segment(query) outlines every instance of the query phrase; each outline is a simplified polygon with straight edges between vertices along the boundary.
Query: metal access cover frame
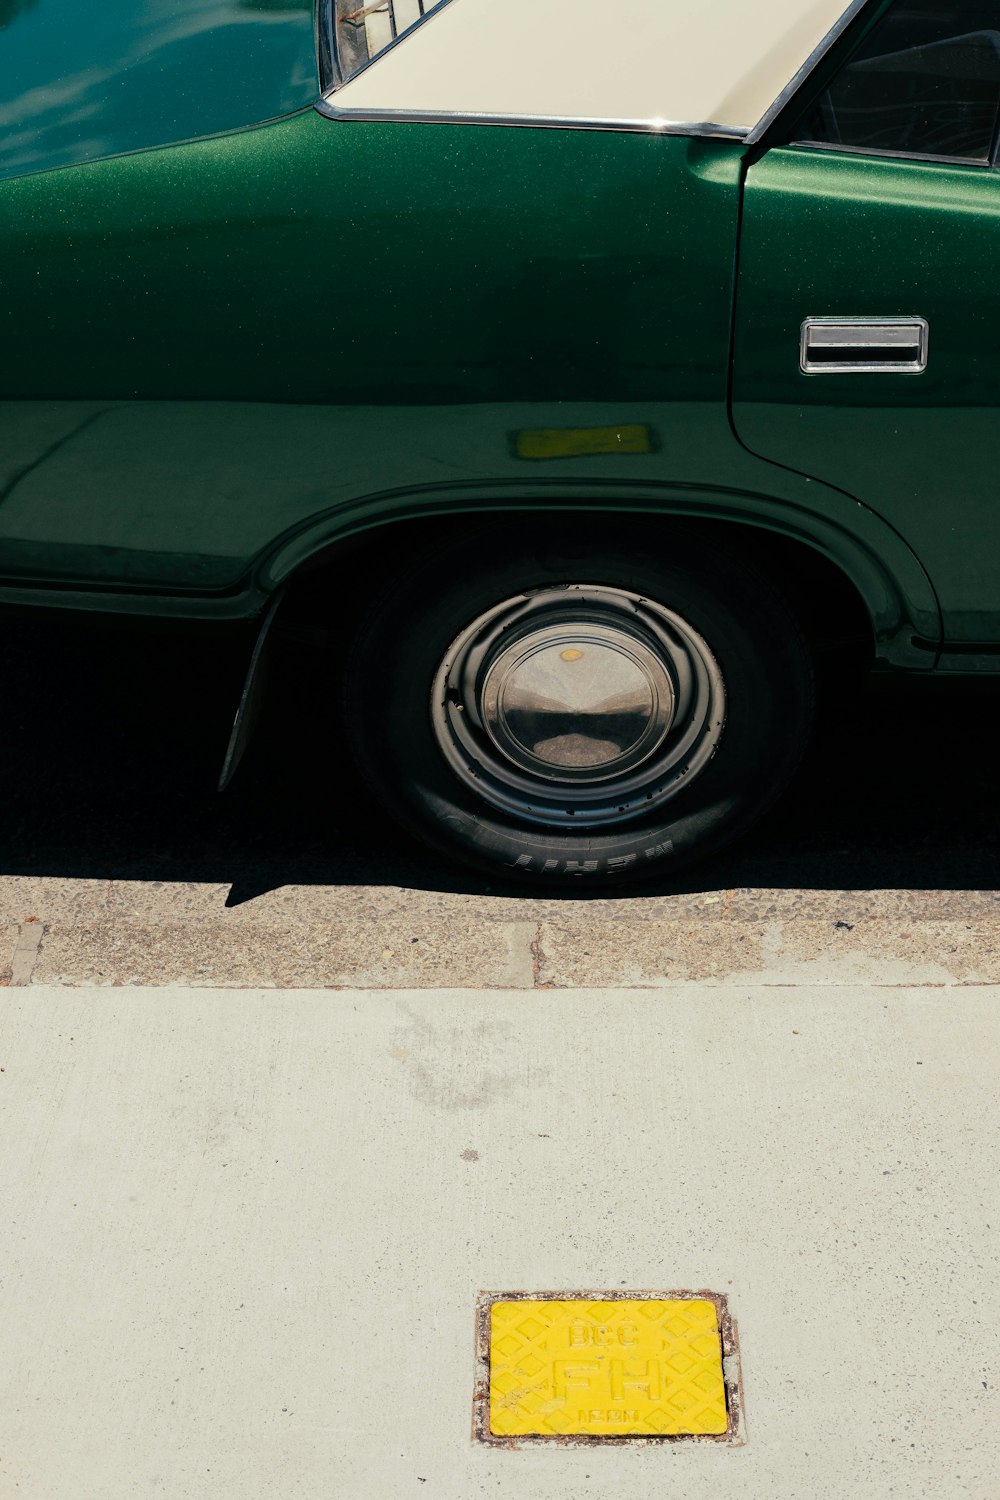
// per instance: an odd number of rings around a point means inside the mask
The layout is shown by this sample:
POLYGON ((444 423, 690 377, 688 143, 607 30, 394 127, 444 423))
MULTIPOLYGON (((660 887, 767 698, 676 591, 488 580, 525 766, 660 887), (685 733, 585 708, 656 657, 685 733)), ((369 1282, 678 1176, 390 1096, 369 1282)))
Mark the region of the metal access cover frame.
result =
POLYGON ((713 1443, 739 1447, 746 1444, 743 1389, 738 1328, 729 1308, 727 1295, 708 1290, 648 1290, 564 1289, 556 1291, 480 1291, 476 1305, 476 1372, 473 1403, 472 1434, 474 1442, 515 1451, 524 1445, 555 1444, 562 1446, 627 1446, 668 1443, 713 1443), (589 1302, 682 1301, 710 1301, 715 1307, 721 1343, 723 1376, 728 1424, 725 1432, 717 1434, 538 1434, 498 1435, 490 1430, 490 1352, 492 1307, 496 1302, 579 1301, 589 1302))

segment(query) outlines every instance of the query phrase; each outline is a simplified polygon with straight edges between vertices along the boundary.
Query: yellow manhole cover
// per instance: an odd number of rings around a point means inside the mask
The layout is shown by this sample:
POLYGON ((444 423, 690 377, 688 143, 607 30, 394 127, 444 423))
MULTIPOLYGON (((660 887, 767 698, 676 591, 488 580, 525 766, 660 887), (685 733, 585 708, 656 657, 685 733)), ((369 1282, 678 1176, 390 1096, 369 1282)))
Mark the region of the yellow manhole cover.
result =
POLYGON ((723 1298, 711 1294, 617 1295, 584 1296, 485 1294, 480 1302, 479 1326, 480 1356, 484 1366, 478 1394, 477 1435, 486 1442, 532 1439, 593 1440, 617 1438, 735 1437, 739 1390, 731 1378, 728 1390, 724 1356, 735 1353, 735 1334, 723 1298))

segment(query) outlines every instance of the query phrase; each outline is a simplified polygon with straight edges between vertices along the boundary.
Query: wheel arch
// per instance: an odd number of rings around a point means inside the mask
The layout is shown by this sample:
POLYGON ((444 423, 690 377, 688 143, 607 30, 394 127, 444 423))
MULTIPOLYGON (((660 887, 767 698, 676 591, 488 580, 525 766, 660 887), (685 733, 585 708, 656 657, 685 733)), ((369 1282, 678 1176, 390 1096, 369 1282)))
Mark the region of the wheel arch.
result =
POLYGON ((524 533, 571 518, 607 528, 609 521, 626 520, 625 541, 664 547, 677 532, 726 535, 789 600, 814 647, 848 653, 858 673, 875 665, 894 670, 925 671, 934 667, 941 628, 937 601, 926 573, 900 537, 870 512, 834 492, 836 499, 855 508, 861 521, 853 531, 838 522, 767 497, 697 492, 675 494, 669 503, 582 496, 577 489, 572 495, 442 501, 439 496, 386 504, 374 516, 370 510, 320 520, 283 539, 262 563, 255 580, 258 596, 271 599, 249 670, 219 789, 234 772, 252 732, 265 639, 277 612, 308 639, 341 633, 374 584, 407 567, 415 551, 493 527, 503 519, 527 522, 524 533))
POLYGON ((623 543, 668 544, 672 528, 727 535, 739 544, 797 607, 810 634, 821 641, 838 639, 846 631, 855 643, 868 641, 870 663, 893 669, 926 671, 934 666, 940 635, 940 616, 935 592, 920 562, 896 532, 863 506, 836 492, 825 492, 823 514, 771 496, 733 492, 677 490, 667 495, 606 496, 577 487, 569 494, 455 496, 435 494, 384 497, 381 503, 317 520, 280 541, 260 565, 256 584, 268 596, 283 588, 291 599, 301 592, 323 591, 323 579, 337 578, 339 598, 363 588, 367 579, 404 566, 415 549, 508 520, 523 527, 527 541, 535 526, 553 526, 571 516, 578 530, 588 522, 599 528, 620 519, 623 543))

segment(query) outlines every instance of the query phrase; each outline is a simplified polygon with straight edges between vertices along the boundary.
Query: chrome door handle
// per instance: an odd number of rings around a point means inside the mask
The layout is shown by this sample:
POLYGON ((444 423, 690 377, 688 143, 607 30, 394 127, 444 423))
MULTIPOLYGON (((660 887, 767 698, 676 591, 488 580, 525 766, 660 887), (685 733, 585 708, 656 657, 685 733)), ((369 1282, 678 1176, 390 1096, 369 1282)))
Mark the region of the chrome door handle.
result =
POLYGON ((800 367, 804 374, 883 373, 918 374, 927 367, 929 327, 924 318, 890 317, 872 320, 859 318, 809 318, 801 326, 800 367))

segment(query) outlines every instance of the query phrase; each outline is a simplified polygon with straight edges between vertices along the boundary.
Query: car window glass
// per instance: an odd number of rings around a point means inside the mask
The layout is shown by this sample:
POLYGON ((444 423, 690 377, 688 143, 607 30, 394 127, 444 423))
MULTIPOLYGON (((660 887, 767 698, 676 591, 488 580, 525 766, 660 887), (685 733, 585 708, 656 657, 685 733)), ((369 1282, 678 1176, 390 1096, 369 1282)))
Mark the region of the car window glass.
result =
POLYGON ((898 0, 872 30, 805 119, 796 128, 795 139, 869 151, 987 162, 991 157, 1000 107, 1000 0, 898 0))
POLYGON ((329 0, 329 16, 332 23, 333 56, 336 74, 335 83, 345 83, 394 42, 447 0, 359 0, 329 0))

